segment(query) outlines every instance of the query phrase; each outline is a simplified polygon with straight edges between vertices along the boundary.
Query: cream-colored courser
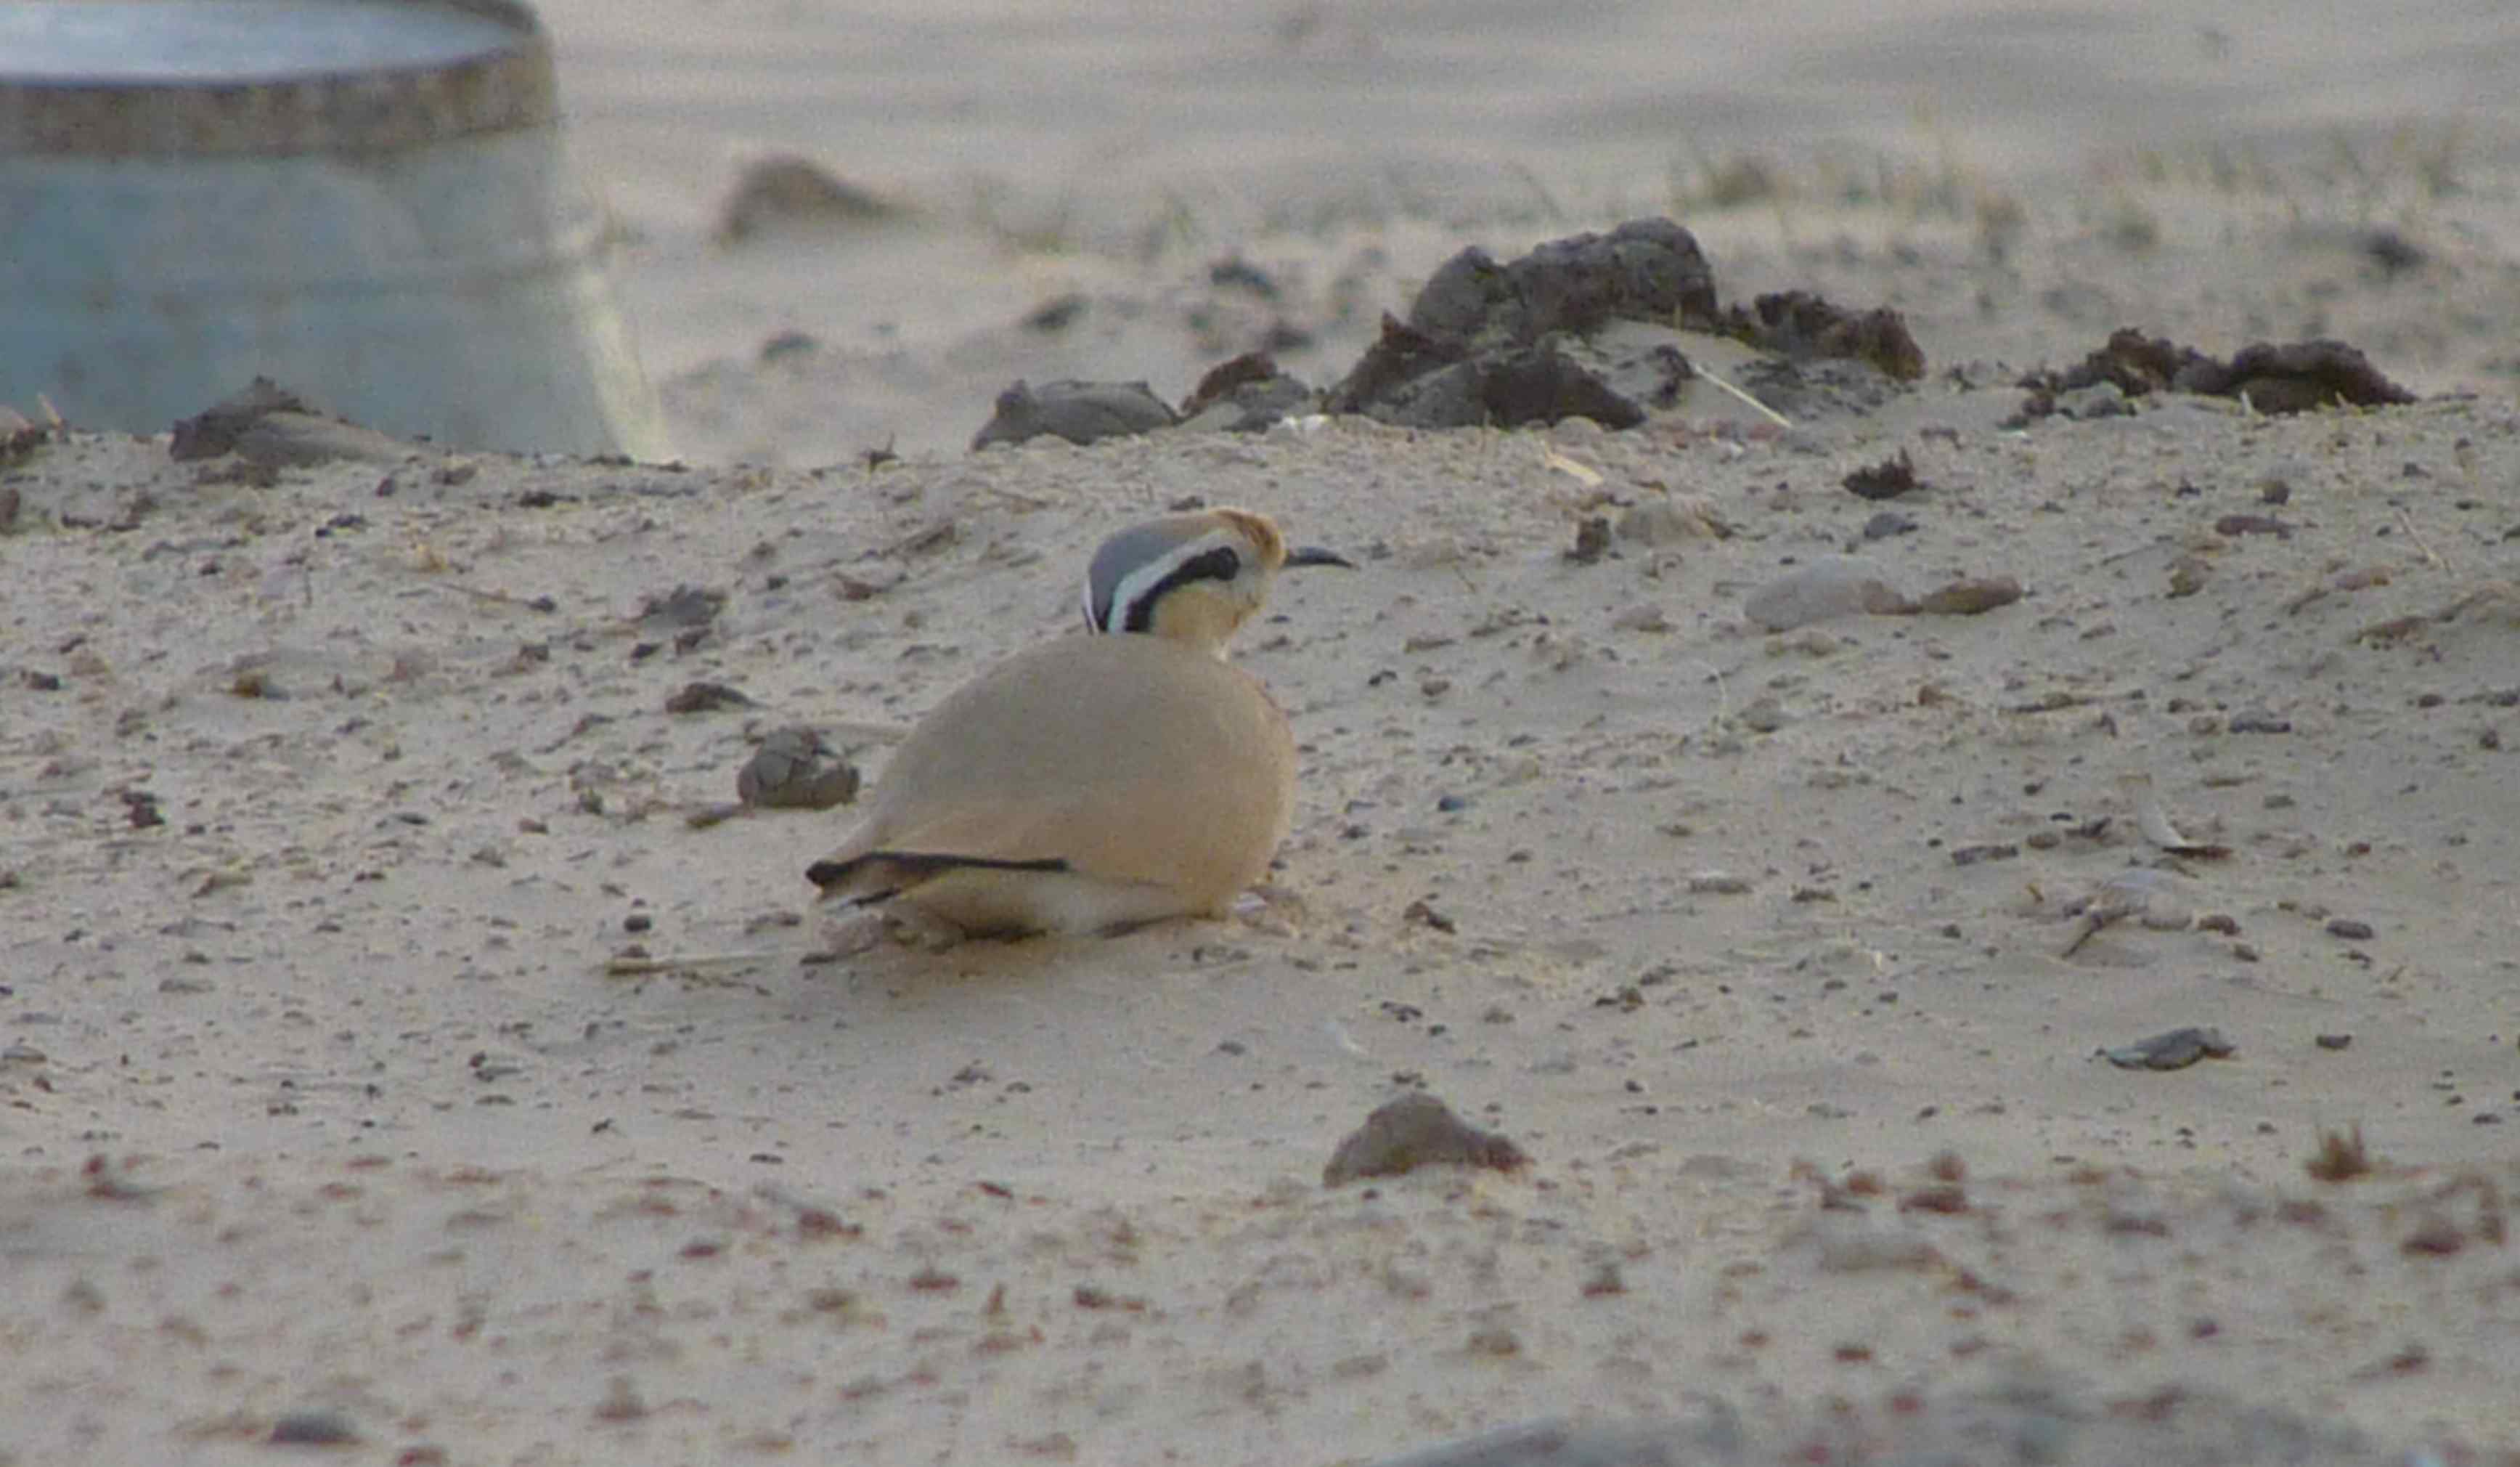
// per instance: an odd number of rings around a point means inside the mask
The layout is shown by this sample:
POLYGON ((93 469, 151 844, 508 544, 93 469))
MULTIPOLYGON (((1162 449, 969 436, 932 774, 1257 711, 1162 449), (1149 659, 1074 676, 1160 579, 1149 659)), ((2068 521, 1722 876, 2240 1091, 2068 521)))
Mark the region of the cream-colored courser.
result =
POLYGON ((1263 874, 1290 825, 1296 754, 1287 722, 1258 680, 1224 661, 1227 639, 1262 606, 1281 569, 1351 564, 1326 549, 1289 549, 1273 522, 1255 511, 1222 508, 1153 520, 1113 534, 1091 559, 1085 589, 1086 629, 1012 657, 955 693, 921 721, 889 761, 851 839, 806 873, 826 895, 870 904, 893 899, 971 936, 1114 932, 1174 915, 1225 916, 1236 896, 1263 874))

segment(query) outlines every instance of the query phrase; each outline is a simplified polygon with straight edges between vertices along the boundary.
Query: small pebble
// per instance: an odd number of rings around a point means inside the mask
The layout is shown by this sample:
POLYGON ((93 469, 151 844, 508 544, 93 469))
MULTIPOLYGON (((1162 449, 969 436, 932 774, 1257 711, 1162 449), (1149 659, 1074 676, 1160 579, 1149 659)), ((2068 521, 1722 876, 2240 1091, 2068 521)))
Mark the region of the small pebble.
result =
POLYGON ((687 714, 751 707, 754 702, 736 688, 721 683, 696 679, 668 697, 663 707, 668 713, 687 714))
POLYGON ((825 809, 855 800, 861 777, 855 765, 843 759, 809 726, 782 728, 766 736, 737 776, 737 796, 743 805, 784 808, 825 809))
POLYGON ((2371 940, 2374 936, 2374 930, 2370 924, 2356 919, 2336 918, 2325 923, 2325 931, 2332 936, 2345 940, 2358 941, 2371 940))
POLYGON ((1361 1127, 1341 1141, 1324 1171, 1324 1185, 1334 1186, 1359 1177, 1398 1175, 1427 1164, 1456 1164, 1512 1171, 1529 1164, 1526 1154, 1513 1141, 1500 1134, 1481 1130, 1460 1120, 1441 1100, 1419 1091, 1392 1101, 1372 1111, 1361 1127))
POLYGON ((2333 1051, 2340 1051, 2349 1047, 2353 1038, 2351 1033, 2322 1033, 2315 1036, 2315 1042, 2318 1048, 2333 1051))
POLYGON ((1929 593, 1916 603, 1915 610, 1926 615, 1972 616, 2012 604, 2022 598, 2023 590, 2018 581, 2011 576, 1962 577, 1929 593))
POLYGON ((2292 731, 2291 722, 2263 710, 2251 710, 2232 714, 2227 725, 2228 733, 2285 734, 2292 731))
POLYGON ((1177 415, 1142 382, 1104 383, 1064 380, 1046 382, 1034 387, 1020 380, 997 396, 993 418, 977 432, 970 446, 974 452, 996 443, 1020 443, 1045 435, 1082 445, 1107 437, 1133 436, 1177 424, 1177 415))
POLYGON ((271 1444, 344 1445, 358 1444, 362 1440, 355 1427, 344 1418, 334 1412, 295 1412, 276 1420, 267 1441, 271 1444))
POLYGON ((1612 527, 1607 517, 1594 516, 1586 519, 1579 524, 1574 543, 1566 557, 1571 563, 1590 566, 1599 561, 1609 550, 1612 540, 1612 527))
POLYGON ((1895 497, 1920 487, 1910 455, 1903 448, 1890 458, 1850 472, 1841 481, 1844 487, 1862 498, 1875 501, 1895 497))
POLYGON ((2098 1053, 2120 1068, 2167 1071, 2186 1068, 2207 1057, 2228 1057, 2237 1047, 2216 1029, 2189 1027, 2166 1031, 2125 1046, 2099 1049, 2098 1053))

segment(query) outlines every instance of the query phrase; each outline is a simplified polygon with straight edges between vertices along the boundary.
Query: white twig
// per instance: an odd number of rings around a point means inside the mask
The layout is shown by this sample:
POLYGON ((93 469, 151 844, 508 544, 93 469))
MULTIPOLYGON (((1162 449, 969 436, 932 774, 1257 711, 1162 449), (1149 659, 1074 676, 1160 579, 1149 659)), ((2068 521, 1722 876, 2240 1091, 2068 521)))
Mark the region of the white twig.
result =
POLYGON ((1737 399, 1780 429, 1791 429, 1793 425, 1790 420, 1703 364, 1693 361, 1689 364, 1697 375, 1737 399))

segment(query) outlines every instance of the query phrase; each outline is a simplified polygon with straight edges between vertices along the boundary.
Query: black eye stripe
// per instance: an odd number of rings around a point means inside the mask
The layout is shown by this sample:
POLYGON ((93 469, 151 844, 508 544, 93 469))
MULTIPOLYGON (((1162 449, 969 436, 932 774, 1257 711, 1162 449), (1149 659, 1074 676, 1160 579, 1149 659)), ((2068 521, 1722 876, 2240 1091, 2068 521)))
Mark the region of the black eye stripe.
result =
POLYGON ((1218 546, 1186 560, 1128 605, 1122 630, 1137 633, 1150 631, 1153 608, 1175 588, 1200 580, 1231 581, 1240 573, 1241 556, 1231 546, 1218 546))

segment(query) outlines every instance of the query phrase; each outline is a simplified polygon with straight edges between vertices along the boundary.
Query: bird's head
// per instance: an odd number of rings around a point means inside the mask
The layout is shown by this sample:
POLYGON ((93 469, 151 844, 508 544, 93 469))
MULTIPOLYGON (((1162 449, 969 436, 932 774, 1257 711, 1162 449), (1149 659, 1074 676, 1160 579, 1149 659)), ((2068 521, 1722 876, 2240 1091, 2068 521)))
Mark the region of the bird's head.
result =
POLYGON ((1282 570, 1312 566, 1353 567, 1351 562, 1328 550, 1307 547, 1290 549, 1273 521, 1257 511, 1218 508, 1171 516, 1134 526, 1108 537, 1091 558, 1083 604, 1090 630, 1106 633, 1133 632, 1163 636, 1219 656, 1236 629, 1263 606, 1276 575, 1282 570))

